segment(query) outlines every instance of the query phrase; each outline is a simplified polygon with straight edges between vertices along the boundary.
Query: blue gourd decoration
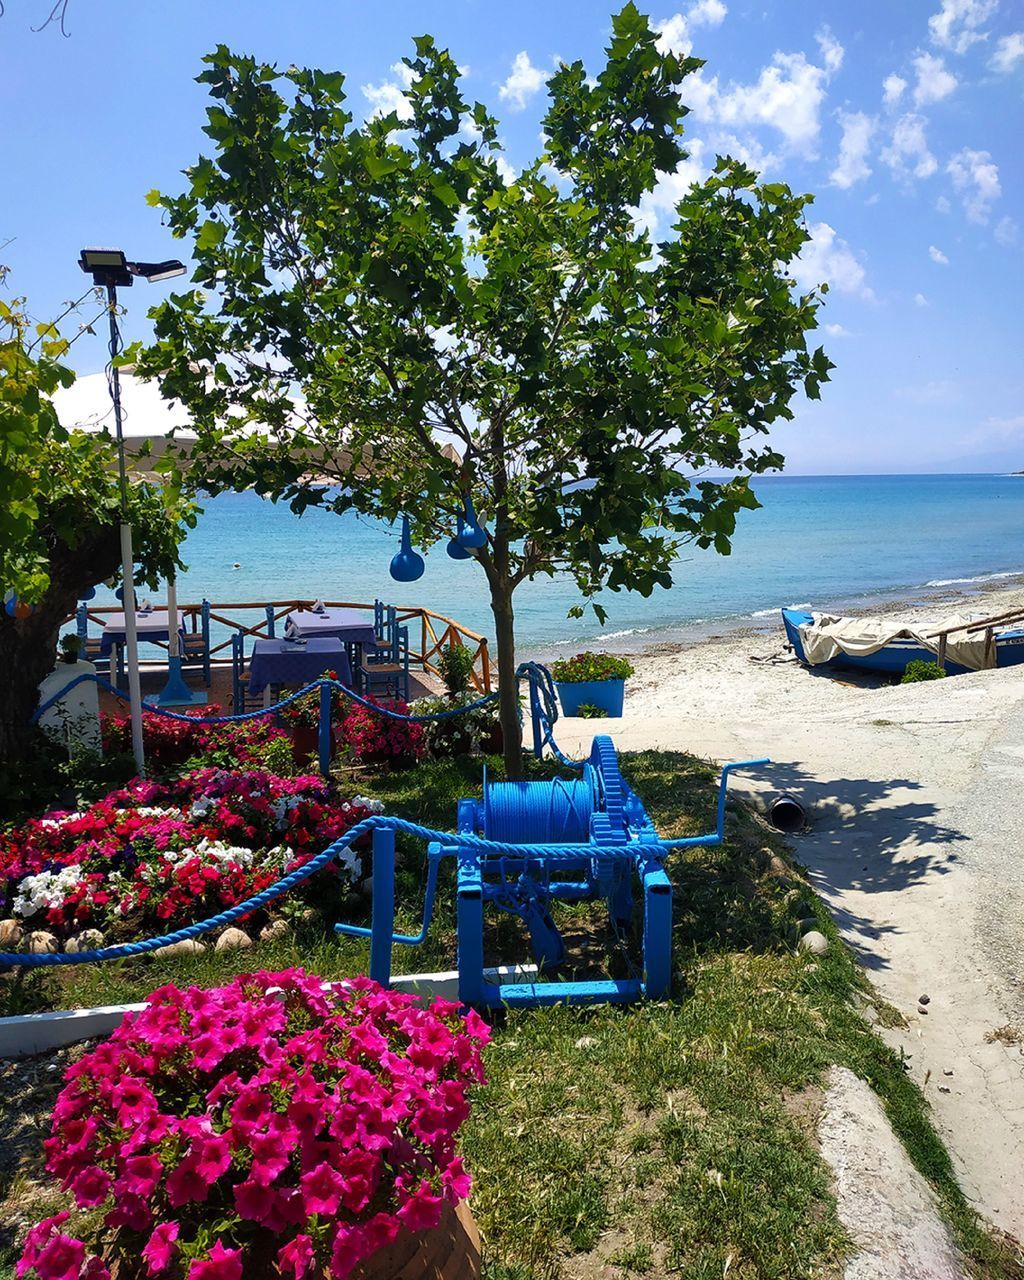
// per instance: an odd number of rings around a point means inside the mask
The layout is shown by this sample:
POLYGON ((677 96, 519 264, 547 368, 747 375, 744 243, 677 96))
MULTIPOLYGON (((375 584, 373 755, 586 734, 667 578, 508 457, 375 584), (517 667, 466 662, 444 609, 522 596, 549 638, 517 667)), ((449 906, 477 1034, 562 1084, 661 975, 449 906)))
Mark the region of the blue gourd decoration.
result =
POLYGON ((91 587, 80 594, 80 601, 88 601, 93 599, 96 595, 96 587, 91 587))
POLYGON ((402 582, 412 582, 418 580, 423 575, 425 568, 424 560, 419 554, 413 551, 411 544, 410 525, 408 516, 402 516, 401 550, 392 558, 390 565, 390 574, 393 579, 402 582))
POLYGON ((118 601, 123 603, 124 599, 124 590, 122 586, 118 586, 114 593, 115 597, 118 601))
POLYGON ((486 533, 478 523, 471 497, 467 495, 465 501, 465 520, 457 538, 461 547, 470 551, 483 547, 486 542, 486 533))
POLYGON ((459 517, 456 536, 447 543, 447 555, 454 560, 464 560, 472 558, 470 552, 464 549, 460 540, 463 534, 465 525, 462 517, 459 517))

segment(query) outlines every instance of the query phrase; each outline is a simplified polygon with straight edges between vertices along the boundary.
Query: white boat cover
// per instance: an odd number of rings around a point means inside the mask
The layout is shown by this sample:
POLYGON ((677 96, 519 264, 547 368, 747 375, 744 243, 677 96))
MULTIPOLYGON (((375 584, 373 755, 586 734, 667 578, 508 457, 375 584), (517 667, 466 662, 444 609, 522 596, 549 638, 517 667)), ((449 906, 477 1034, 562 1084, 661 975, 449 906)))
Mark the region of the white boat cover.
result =
MULTIPOLYGON (((798 628, 807 662, 813 665, 824 663, 842 654, 853 657, 866 657, 879 651, 895 640, 912 640, 934 653, 939 652, 936 632, 979 620, 977 615, 953 614, 941 621, 922 622, 918 620, 894 618, 850 618, 814 613, 811 622, 798 628)), ((946 660, 974 670, 995 666, 995 645, 986 646, 984 630, 968 633, 960 630, 947 638, 946 660)))

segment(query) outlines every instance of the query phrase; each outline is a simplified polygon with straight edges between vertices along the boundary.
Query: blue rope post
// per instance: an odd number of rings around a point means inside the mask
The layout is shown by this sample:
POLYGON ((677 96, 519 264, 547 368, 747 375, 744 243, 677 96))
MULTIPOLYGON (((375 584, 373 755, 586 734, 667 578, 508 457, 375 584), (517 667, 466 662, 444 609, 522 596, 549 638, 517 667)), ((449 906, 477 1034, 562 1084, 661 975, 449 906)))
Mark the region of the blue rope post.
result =
POLYGON ((369 976, 384 987, 390 986, 394 920, 395 830, 377 827, 373 835, 372 906, 369 976))
POLYGON ((542 758, 544 744, 541 723, 541 714, 539 694, 536 681, 532 676, 528 682, 528 688, 533 736, 533 751, 536 758, 542 758))
POLYGON ((320 772, 325 779, 330 776, 331 747, 332 686, 330 681, 321 681, 319 691, 318 748, 320 772))

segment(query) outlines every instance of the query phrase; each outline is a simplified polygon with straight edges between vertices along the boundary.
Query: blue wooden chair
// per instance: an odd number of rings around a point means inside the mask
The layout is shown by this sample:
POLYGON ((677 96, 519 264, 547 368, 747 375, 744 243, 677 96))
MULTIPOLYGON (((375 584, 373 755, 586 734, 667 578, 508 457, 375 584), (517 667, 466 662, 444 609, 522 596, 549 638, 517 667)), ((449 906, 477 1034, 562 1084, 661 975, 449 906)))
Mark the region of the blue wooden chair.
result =
POLYGON ((181 647, 182 664, 201 664, 204 683, 210 689, 212 679, 210 635, 210 618, 211 606, 209 601, 204 598, 201 608, 199 628, 185 633, 181 647))
POLYGON ((101 638, 91 637, 88 632, 88 606, 84 602, 79 604, 76 613, 76 632, 81 643, 80 652, 82 658, 93 663, 99 672, 104 672, 113 679, 112 674, 115 670, 119 687, 124 687, 124 650, 122 645, 115 645, 109 653, 105 654, 101 652, 101 638))
POLYGON ((409 697, 409 634, 407 626, 400 626, 394 618, 389 627, 387 641, 372 658, 368 656, 361 668, 363 691, 370 696, 380 692, 387 697, 395 697, 407 702, 409 697))

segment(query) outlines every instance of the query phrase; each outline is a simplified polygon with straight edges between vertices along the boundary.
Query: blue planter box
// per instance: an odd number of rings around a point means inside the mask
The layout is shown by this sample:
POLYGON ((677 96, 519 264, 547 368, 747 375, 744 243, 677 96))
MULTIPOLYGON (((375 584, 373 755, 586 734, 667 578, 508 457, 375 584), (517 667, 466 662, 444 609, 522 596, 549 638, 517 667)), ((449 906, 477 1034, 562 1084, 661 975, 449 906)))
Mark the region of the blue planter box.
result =
POLYGON ((570 682, 555 682, 563 716, 576 716, 580 706, 588 704, 604 709, 610 718, 621 718, 623 710, 625 679, 609 679, 600 681, 570 682))

